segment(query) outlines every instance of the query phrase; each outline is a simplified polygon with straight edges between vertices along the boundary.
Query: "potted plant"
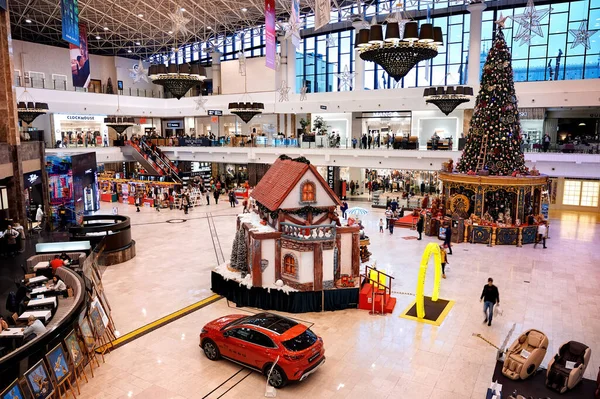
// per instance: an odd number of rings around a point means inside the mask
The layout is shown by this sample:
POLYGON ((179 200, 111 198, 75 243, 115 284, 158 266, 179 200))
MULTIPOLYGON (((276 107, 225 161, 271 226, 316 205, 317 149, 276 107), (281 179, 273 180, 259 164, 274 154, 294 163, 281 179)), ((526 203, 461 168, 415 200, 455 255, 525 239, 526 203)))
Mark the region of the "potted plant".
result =
POLYGON ((326 135, 327 133, 327 128, 329 127, 321 116, 317 116, 314 120, 313 126, 315 131, 317 135, 326 135))
POLYGON ((304 134, 308 134, 307 133, 310 128, 310 121, 307 119, 301 118, 299 122, 300 125, 302 129, 302 133, 304 134))

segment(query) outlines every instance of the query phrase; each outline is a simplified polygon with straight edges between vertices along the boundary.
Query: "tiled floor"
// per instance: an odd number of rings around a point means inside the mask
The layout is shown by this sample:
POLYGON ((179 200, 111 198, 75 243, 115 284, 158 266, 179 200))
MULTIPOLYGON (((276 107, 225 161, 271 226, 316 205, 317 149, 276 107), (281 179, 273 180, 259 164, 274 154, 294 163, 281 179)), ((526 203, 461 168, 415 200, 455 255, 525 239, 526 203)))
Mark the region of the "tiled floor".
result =
MULTIPOLYGON (((547 249, 528 247, 521 248, 463 244, 455 245, 440 296, 457 302, 440 328, 397 317, 411 302, 414 297, 399 295, 395 313, 386 317, 370 316, 366 311, 350 310, 337 312, 303 314, 301 318, 315 323, 313 330, 325 339, 327 363, 303 383, 291 385, 277 392, 280 398, 362 398, 483 399, 493 373, 496 350, 471 334, 480 333, 499 346, 515 322, 516 326, 511 342, 525 329, 538 328, 549 336, 550 345, 544 366, 563 342, 575 339, 592 347, 592 361, 586 372, 586 378, 594 378, 600 364, 600 258, 597 248, 600 243, 600 228, 595 215, 554 214, 547 249), (495 319, 491 327, 482 324, 483 315, 479 295, 489 275, 499 288, 504 315, 495 319)), ((120 206, 119 211, 132 217, 133 235, 137 245, 137 256, 129 262, 108 268, 104 273, 103 282, 113 309, 113 317, 120 332, 124 333, 210 295, 210 271, 217 261, 205 215, 208 210, 214 215, 223 251, 227 259, 233 239, 235 222, 234 212, 226 203, 196 209, 188 215, 186 223, 172 224, 164 221, 184 217, 183 212, 145 209, 138 213, 130 206, 120 206)), ((82 398, 216 398, 233 386, 222 398, 258 398, 264 395, 265 379, 256 373, 240 372, 219 390, 205 396, 240 370, 240 366, 224 361, 212 362, 205 358, 198 346, 198 335, 203 324, 224 314, 241 312, 221 300, 140 338, 108 355, 96 378, 82 388, 82 398)), ((416 232, 397 228, 393 236, 377 233, 377 223, 383 212, 373 210, 363 218, 372 242, 370 249, 380 267, 396 276, 394 290, 414 292, 420 258, 430 236, 421 241, 401 239, 416 232)), ((429 274, 425 290, 431 290, 432 278, 429 274)))

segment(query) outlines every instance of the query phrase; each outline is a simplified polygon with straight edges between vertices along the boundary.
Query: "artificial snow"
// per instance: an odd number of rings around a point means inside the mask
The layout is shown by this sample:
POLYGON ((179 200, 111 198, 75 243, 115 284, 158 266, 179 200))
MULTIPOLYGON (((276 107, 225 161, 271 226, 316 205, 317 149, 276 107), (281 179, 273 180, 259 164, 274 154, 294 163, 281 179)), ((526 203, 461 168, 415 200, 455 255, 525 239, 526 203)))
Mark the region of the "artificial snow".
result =
POLYGON ((241 214, 237 215, 241 223, 247 223, 251 225, 250 231, 256 231, 254 232, 265 233, 276 232, 277 230, 267 224, 268 225, 261 225, 261 220, 258 214, 254 212, 249 213, 241 214))
MULTIPOLYGON (((244 286, 249 289, 253 287, 251 274, 247 274, 244 278, 241 277, 241 273, 236 271, 231 271, 228 267, 228 263, 223 263, 215 268, 215 271, 227 280, 232 280, 238 282, 240 286, 244 286)), ((269 284, 271 285, 261 287, 266 289, 270 292, 271 289, 279 290, 287 294, 291 292, 297 292, 298 290, 286 285, 280 287, 273 284, 269 284)))

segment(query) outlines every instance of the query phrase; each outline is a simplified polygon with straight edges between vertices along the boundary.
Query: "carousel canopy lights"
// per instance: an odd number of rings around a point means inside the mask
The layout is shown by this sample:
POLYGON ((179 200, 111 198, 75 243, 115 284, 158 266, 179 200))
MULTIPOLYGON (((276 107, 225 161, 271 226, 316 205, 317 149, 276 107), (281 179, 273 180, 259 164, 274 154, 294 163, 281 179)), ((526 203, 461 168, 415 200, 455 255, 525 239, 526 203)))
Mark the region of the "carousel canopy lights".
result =
POLYGON ((17 110, 19 119, 29 124, 39 116, 48 113, 49 108, 47 103, 42 103, 30 101, 31 102, 17 102, 17 110))
POLYGON ((433 58, 438 55, 438 47, 443 44, 442 29, 429 23, 421 24, 420 32, 417 22, 412 21, 405 24, 404 35, 400 38, 400 23, 389 21, 387 25, 384 39, 383 32, 383 26, 379 24, 373 24, 368 28, 360 29, 356 36, 355 42, 360 52, 360 57, 366 61, 372 61, 379 65, 393 78, 398 81, 402 78, 419 62, 433 58))
POLYGON ((233 103, 229 103, 228 108, 231 113, 236 115, 240 117, 246 124, 255 116, 262 113, 264 109, 264 104, 255 102, 241 102, 237 103, 235 102, 233 103))
POLYGON ((460 86, 455 87, 451 86, 446 87, 433 87, 425 89, 424 94, 424 98, 426 99, 426 103, 430 103, 435 105, 446 115, 448 115, 455 110, 457 106, 463 103, 468 102, 473 95, 473 88, 460 86))
POLYGON ((151 65, 149 69, 149 76, 153 83, 163 86, 165 90, 169 91, 172 95, 178 99, 182 97, 194 86, 203 82, 206 78, 206 73, 204 68, 196 64, 192 65, 186 64, 179 65, 172 63, 167 67, 165 64, 151 65))
POLYGON ((110 116, 106 118, 105 117, 104 122, 107 126, 112 128, 120 134, 121 134, 128 128, 136 124, 133 117, 122 117, 110 116))

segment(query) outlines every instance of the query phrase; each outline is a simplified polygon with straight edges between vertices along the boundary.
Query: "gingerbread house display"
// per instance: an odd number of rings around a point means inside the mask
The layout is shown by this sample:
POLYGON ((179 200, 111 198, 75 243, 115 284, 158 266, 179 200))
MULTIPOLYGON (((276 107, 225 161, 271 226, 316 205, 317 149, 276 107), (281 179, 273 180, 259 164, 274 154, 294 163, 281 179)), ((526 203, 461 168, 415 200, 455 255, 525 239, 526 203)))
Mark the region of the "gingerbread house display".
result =
POLYGON ((359 275, 360 259, 360 234, 358 226, 342 226, 335 210, 341 202, 314 166, 303 158, 293 160, 283 155, 270 168, 251 193, 255 204, 250 213, 238 216, 236 240, 228 270, 240 272, 240 277, 253 287, 284 289, 291 291, 318 291, 334 289, 338 286, 342 287, 359 275))

